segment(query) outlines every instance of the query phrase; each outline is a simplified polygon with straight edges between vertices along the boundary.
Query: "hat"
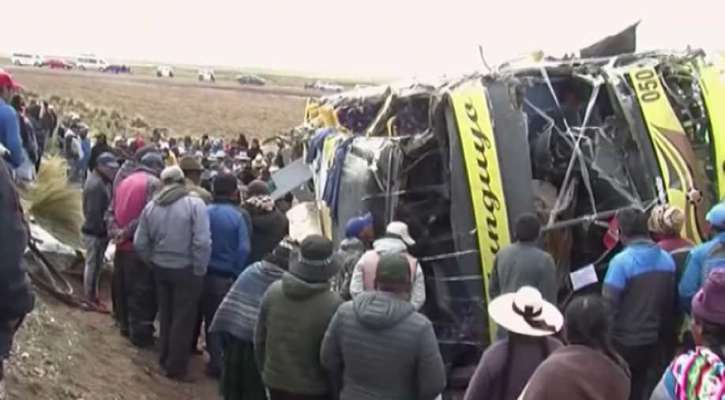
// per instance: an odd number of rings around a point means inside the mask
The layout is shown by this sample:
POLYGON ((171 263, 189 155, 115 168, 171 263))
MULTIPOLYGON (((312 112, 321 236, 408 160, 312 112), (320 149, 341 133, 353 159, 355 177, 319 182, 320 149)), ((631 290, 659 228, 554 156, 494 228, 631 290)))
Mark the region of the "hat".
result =
POLYGON ((183 182, 185 177, 183 172, 180 167, 175 165, 176 166, 170 166, 163 169, 160 176, 161 180, 166 183, 174 183, 183 182))
POLYGON ((234 194, 238 189, 238 185, 236 177, 231 174, 227 173, 220 173, 219 175, 215 176, 212 185, 212 191, 215 196, 230 196, 234 194))
POLYGON ((200 162, 194 157, 186 155, 182 157, 179 161, 179 166, 183 171, 187 171, 192 172, 190 171, 200 172, 204 170, 204 169, 200 162))
POLYGON ((650 217, 648 221, 648 228, 651 232, 659 234, 676 234, 682 231, 685 220, 685 216, 683 211, 677 207, 665 204, 654 207, 650 214, 650 217))
POLYGON ((492 300, 488 307, 488 312, 491 318, 500 326, 511 332, 526 336, 538 337, 551 335, 561 330, 563 323, 563 316, 556 306, 545 301, 538 290, 529 286, 524 286, 514 293, 504 294, 492 300))
POLYGON ((416 242, 410 235, 407 224, 398 221, 394 221, 389 223, 386 229, 386 234, 398 237, 408 246, 414 246, 416 242))
POLYGON ((410 264, 406 256, 400 253, 382 255, 379 260, 376 272, 376 283, 390 285, 407 285, 410 290, 411 277, 410 274, 410 264))
POLYGON ((112 153, 108 152, 102 152, 96 160, 96 165, 112 168, 118 168, 119 166, 117 159, 112 153))
POLYGON ((251 181, 247 187, 246 195, 249 197, 258 196, 265 196, 270 194, 269 187, 267 183, 263 181, 259 180, 251 181))
POLYGON ((338 272, 338 264, 335 259, 333 252, 333 243, 325 237, 318 235, 309 235, 301 243, 299 251, 291 257, 289 268, 290 273, 302 280, 311 283, 323 283, 327 281, 338 272))
POLYGON ((256 169, 262 169, 266 167, 267 165, 266 161, 265 161, 263 156, 259 153, 254 159, 252 162, 252 167, 256 169))
POLYGON ((236 161, 237 160, 242 161, 250 161, 250 159, 246 152, 244 151, 240 152, 235 156, 236 161))
POLYGON ((146 154, 141 157, 140 162, 142 165, 155 170, 162 170, 165 165, 162 157, 159 153, 155 152, 151 152, 146 154))
POLYGON ((373 218, 371 212, 364 215, 352 218, 348 221, 345 227, 345 234, 346 238, 355 238, 359 236, 366 228, 373 225, 373 218))
POLYGON ((18 90, 23 88, 18 82, 13 79, 10 73, 0 68, 0 87, 7 88, 14 90, 18 90))
POLYGON ((725 325, 725 270, 714 269, 708 276, 703 286, 693 298, 691 303, 693 315, 715 324, 721 325, 725 325))
POLYGON ((711 226, 720 228, 725 229, 725 203, 720 203, 716 205, 707 213, 706 218, 707 221, 711 226))
POLYGON ((288 270, 289 268, 290 257, 292 253, 296 248, 296 244, 289 238, 286 238, 279 242, 279 243, 275 249, 266 256, 264 258, 267 262, 271 263, 284 270, 288 270))

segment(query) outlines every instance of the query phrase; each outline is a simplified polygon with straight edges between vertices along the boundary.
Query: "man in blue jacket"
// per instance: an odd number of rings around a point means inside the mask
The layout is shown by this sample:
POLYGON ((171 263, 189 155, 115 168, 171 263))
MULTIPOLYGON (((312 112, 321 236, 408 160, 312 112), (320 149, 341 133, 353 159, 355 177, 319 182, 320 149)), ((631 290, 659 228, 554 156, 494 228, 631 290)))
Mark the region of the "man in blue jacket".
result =
POLYGON ((690 312, 692 298, 702 286, 712 269, 721 268, 725 268, 725 203, 720 203, 712 208, 706 216, 706 220, 710 225, 714 236, 711 240, 700 245, 691 250, 683 275, 678 285, 680 305, 685 311, 690 312))
POLYGON ((648 383, 647 379, 649 371, 657 365, 659 347, 658 343, 670 325, 675 305, 675 263, 672 257, 650 239, 646 215, 642 209, 630 208, 618 212, 617 217, 620 227, 620 239, 626 247, 610 261, 603 288, 603 295, 611 304, 612 317, 614 322, 612 331, 613 341, 622 357, 627 361, 632 374, 630 399, 642 399, 645 394, 649 395, 652 388, 647 388, 648 383))
POLYGON ((208 211, 212 240, 212 250, 210 262, 207 271, 202 299, 202 309, 205 324, 207 349, 210 356, 210 361, 207 367, 207 374, 213 377, 220 377, 223 363, 222 355, 223 349, 219 334, 209 332, 212 321, 219 306, 236 279, 247 266, 247 260, 250 253, 250 243, 251 229, 248 223, 249 217, 244 215, 245 211, 240 208, 240 197, 236 178, 232 174, 223 173, 216 176, 212 184, 213 202, 208 207, 208 211))
POLYGON ((9 104, 11 98, 20 88, 19 84, 13 80, 12 76, 4 70, 0 69, 0 144, 5 148, 0 150, 0 158, 7 160, 13 169, 18 167, 24 162, 24 155, 20 131, 19 120, 16 112, 13 107, 9 104))

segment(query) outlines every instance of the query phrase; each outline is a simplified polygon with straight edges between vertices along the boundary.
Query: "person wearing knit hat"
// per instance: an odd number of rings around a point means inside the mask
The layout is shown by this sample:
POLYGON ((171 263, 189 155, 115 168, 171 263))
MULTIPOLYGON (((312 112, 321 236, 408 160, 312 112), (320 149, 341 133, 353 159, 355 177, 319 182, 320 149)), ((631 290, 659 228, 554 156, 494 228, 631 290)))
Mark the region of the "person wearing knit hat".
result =
POLYGON ((721 399, 725 397, 725 306, 725 270, 713 270, 705 281, 703 286, 693 298, 691 304, 693 320, 692 331, 696 346, 695 349, 676 357, 667 369, 652 395, 651 400, 700 399, 721 399))
POLYGON ((269 390, 271 400, 294 398, 299 399, 333 398, 327 372, 320 363, 320 345, 330 320, 343 300, 338 295, 330 290, 329 278, 337 272, 337 264, 333 255, 333 245, 331 241, 319 235, 310 235, 301 242, 299 250, 292 253, 290 261, 289 272, 284 273, 280 281, 273 283, 267 291, 262 302, 255 331, 255 357, 265 385, 269 390))
POLYGON ((706 215, 706 219, 710 226, 712 238, 708 241, 697 246, 691 250, 681 279, 678 287, 681 307, 685 310, 689 311, 692 299, 699 289, 701 288, 710 272, 715 269, 725 268, 725 203, 719 203, 713 207, 706 215))
POLYGON ((219 173, 212 182, 213 202, 206 208, 209 219, 212 243, 212 250, 205 280, 201 307, 206 329, 206 345, 209 355, 209 363, 207 367, 207 374, 213 377, 221 377, 223 362, 223 349, 221 336, 210 332, 211 323, 219 306, 234 282, 249 264, 247 260, 250 252, 251 235, 248 214, 239 207, 239 191, 236 177, 228 173, 219 173))
POLYGON ((418 313, 410 302, 412 277, 408 260, 402 253, 382 255, 379 260, 375 281, 375 290, 362 293, 339 308, 326 332, 320 353, 322 364, 332 377, 333 386, 341 389, 339 397, 345 399, 368 398, 385 399, 435 399, 446 387, 446 372, 432 324, 423 314, 418 313))
POLYGON ((151 266, 155 277, 159 311, 161 364, 167 376, 172 379, 188 381, 187 368, 190 357, 192 340, 199 310, 199 302, 204 286, 204 281, 212 250, 212 244, 209 219, 206 206, 200 198, 190 193, 185 185, 183 172, 178 166, 166 167, 161 174, 164 186, 151 202, 147 204, 138 220, 138 227, 135 233, 133 242, 134 248, 139 256, 146 264, 151 266))
POLYGON ((261 260, 248 266, 236 280, 219 307, 211 324, 210 334, 224 335, 224 364, 220 387, 223 399, 228 400, 240 399, 257 400, 266 400, 266 392, 254 358, 254 330, 263 296, 271 284, 279 280, 288 269, 290 256, 296 245, 288 239, 283 239, 274 250, 261 260))
POLYGON ((269 188, 267 183, 259 180, 254 180, 247 186, 243 206, 249 215, 251 220, 252 228, 252 248, 248 262, 251 263, 259 261, 267 254, 274 249, 279 241, 289 234, 289 222, 287 218, 277 207, 274 200, 271 198, 269 188))

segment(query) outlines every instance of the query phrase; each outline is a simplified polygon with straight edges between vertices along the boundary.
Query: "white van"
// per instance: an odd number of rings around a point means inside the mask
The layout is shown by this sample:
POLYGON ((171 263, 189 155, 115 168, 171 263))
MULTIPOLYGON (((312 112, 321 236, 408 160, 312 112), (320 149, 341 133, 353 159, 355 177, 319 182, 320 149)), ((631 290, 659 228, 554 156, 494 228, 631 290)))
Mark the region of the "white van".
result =
POLYGON ((11 64, 18 66, 41 66, 43 63, 43 59, 38 55, 34 55, 26 53, 13 53, 11 56, 11 64))
POLYGON ((77 57, 76 64, 78 69, 82 70, 99 71, 103 71, 109 65, 104 59, 90 55, 84 56, 77 57))

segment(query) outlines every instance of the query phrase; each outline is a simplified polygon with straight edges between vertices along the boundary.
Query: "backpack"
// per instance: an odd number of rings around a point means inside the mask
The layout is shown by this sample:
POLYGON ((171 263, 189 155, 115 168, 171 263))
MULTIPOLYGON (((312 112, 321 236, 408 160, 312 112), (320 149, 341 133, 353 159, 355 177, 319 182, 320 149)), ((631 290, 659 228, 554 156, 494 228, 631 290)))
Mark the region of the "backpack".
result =
POLYGON ((722 360, 722 355, 703 347, 700 347, 694 351, 676 358, 671 367, 672 376, 674 381, 674 395, 675 399, 713 399, 721 400, 725 395, 725 365, 722 360))
POLYGON ((701 282, 705 282, 711 271, 715 269, 725 268, 725 243, 717 241, 713 246, 708 252, 706 256, 702 267, 701 274, 701 282))

